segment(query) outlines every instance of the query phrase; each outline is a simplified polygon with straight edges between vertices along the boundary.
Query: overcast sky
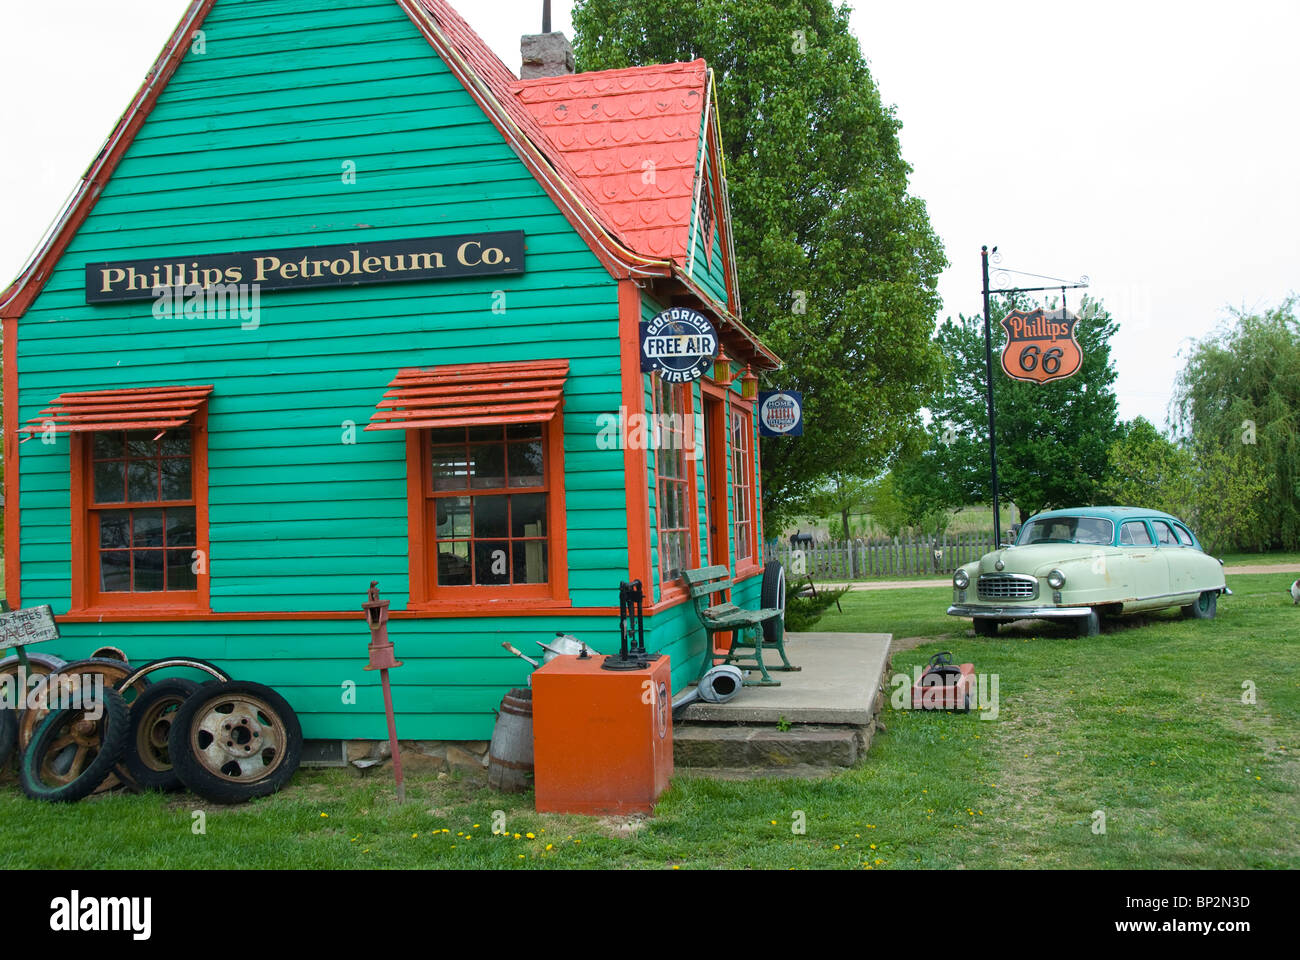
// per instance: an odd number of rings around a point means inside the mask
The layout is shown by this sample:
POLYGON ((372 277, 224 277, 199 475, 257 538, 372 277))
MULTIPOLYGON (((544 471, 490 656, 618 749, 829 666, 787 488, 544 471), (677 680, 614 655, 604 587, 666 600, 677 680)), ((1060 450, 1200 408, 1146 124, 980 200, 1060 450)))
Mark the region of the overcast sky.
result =
MULTIPOLYGON (((1004 266, 1073 280, 1084 274, 1122 324, 1114 347, 1121 415, 1164 422, 1171 386, 1189 339, 1212 332, 1230 306, 1257 311, 1300 291, 1300 75, 1295 66, 1300 9, 1298 0, 1247 0, 1234 4, 1162 0, 968 3, 955 0, 857 0, 852 22, 886 101, 898 106, 904 157, 914 166, 913 191, 925 200, 952 265, 941 281, 946 315, 980 310, 980 245, 999 246, 1004 266)), ((5 1, 0 4, 0 89, 5 109, 5 144, 0 153, 0 286, 17 273, 134 93, 188 3, 184 0, 68 0, 58 4, 5 1)), ((518 69, 518 35, 540 29, 540 0, 462 0, 456 5, 512 68, 518 69)), ((555 28, 570 32, 571 0, 555 0, 555 28)))

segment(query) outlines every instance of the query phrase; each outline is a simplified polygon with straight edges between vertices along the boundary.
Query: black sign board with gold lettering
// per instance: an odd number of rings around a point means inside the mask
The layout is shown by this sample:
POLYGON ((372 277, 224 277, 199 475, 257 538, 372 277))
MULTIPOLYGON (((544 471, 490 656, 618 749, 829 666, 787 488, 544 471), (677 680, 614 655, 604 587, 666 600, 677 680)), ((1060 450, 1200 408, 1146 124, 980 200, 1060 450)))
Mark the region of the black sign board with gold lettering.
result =
POLYGON ((198 287, 207 288, 223 285, 255 284, 265 291, 347 286, 461 277, 519 274, 525 271, 524 231, 511 231, 443 237, 282 249, 256 253, 233 253, 197 256, 174 256, 85 265, 85 297, 88 304, 154 299, 156 288, 198 287))

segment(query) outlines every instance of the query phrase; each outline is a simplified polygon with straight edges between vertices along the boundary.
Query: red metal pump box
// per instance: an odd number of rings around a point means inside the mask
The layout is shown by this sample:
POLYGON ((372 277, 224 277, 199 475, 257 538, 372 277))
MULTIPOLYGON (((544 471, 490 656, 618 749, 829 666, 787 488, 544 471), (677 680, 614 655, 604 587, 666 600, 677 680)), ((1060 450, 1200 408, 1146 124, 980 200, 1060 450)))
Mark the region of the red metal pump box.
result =
POLYGON ((673 769, 670 662, 666 655, 639 670, 602 670, 603 655, 580 659, 577 655, 559 656, 532 673, 535 807, 538 812, 589 814, 652 813, 656 799, 667 788, 673 769))

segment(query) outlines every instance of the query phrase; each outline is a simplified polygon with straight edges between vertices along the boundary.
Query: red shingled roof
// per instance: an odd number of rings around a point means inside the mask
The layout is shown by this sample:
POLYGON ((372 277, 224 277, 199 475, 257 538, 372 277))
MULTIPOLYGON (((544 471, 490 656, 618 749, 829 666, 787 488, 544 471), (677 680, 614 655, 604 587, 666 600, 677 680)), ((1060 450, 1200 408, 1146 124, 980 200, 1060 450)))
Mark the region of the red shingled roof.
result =
POLYGON ((647 257, 685 262, 704 105, 707 94, 707 66, 704 60, 520 81, 446 0, 419 0, 517 125, 541 151, 607 230, 634 252, 647 257), (654 164, 652 183, 644 183, 648 162, 654 164))
POLYGON ((707 67, 705 60, 514 82, 510 88, 538 122, 565 163, 595 195, 600 211, 613 223, 619 237, 635 251, 644 255, 685 262, 699 153, 703 110, 707 95, 707 67))

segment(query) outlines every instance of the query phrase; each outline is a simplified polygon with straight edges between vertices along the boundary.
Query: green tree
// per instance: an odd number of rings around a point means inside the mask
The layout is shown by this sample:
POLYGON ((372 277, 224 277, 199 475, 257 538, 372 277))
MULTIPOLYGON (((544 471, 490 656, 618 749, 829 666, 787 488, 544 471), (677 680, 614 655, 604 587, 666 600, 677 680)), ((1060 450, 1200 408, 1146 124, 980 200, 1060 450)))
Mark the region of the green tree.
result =
POLYGON ((762 442, 764 508, 770 530, 807 505, 812 494, 834 475, 877 476, 920 428, 919 411, 942 366, 930 337, 940 304, 936 281, 947 263, 922 201, 908 194, 909 165, 901 158, 895 112, 884 105, 849 21, 849 7, 826 0, 581 0, 574 9, 575 43, 580 70, 598 70, 705 58, 715 71, 745 321, 787 362, 778 385, 805 393, 805 436, 762 442))
POLYGON ((1300 437, 1296 436, 1300 418, 1300 327, 1295 310, 1297 301, 1293 298, 1262 314, 1235 313, 1226 328, 1196 344, 1177 380, 1172 412, 1180 433, 1198 445, 1209 445, 1221 451, 1229 464, 1256 461, 1266 478, 1265 514, 1273 528, 1264 545, 1293 550, 1300 546, 1300 437))
POLYGON ((1140 417, 1121 427, 1122 435, 1112 443, 1108 452, 1109 468, 1102 486, 1103 498, 1117 505, 1139 506, 1166 512, 1192 522, 1195 496, 1194 462, 1191 452, 1168 438, 1144 418, 1140 417))
MULTIPOLYGON (((1000 492, 1003 500, 1015 502, 1022 522, 1041 509, 1095 503, 1107 473, 1108 449, 1118 435, 1117 404, 1113 389, 1116 373, 1111 360, 1110 342, 1119 326, 1100 301, 1083 297, 1075 330, 1084 357, 1080 371, 1068 379, 1039 384, 1013 380, 1000 371, 998 360, 1005 336, 997 320, 1015 307, 1032 307, 1027 302, 999 301, 993 305, 994 399, 1000 492)), ((985 343, 982 317, 961 316, 944 321, 934 338, 948 360, 947 376, 928 404, 931 415, 928 447, 896 470, 903 496, 927 505, 927 510, 989 501, 991 488, 986 391, 985 343)))

